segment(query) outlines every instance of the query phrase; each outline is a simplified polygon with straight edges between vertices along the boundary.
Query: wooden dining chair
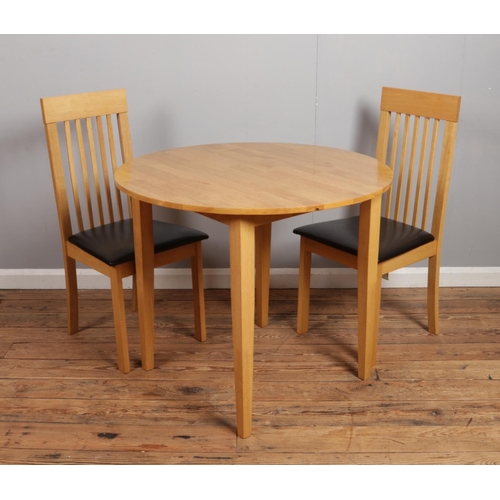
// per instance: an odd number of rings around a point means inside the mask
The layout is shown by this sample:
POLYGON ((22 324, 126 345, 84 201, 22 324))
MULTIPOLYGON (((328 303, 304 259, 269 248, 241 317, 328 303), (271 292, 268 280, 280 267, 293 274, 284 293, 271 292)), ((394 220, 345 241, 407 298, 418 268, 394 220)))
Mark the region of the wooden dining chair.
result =
MULTIPOLYGON (((439 333, 438 302, 440 259, 444 221, 461 98, 456 96, 383 87, 382 92, 376 158, 394 170, 394 179, 391 189, 384 195, 380 231, 380 241, 378 259, 378 282, 388 273, 424 259, 429 259, 427 300, 428 304, 428 330, 435 335, 439 333)), ((295 229, 293 233, 301 235, 299 276, 297 332, 301 334, 308 332, 311 261, 311 254, 314 253, 357 270, 359 216, 347 218, 310 224, 295 229)), ((373 345, 358 350, 358 377, 365 379, 370 377, 370 369, 376 364, 377 336, 373 345), (371 359, 360 359, 366 354, 372 352, 371 359)), ((373 298, 376 310, 380 310, 380 287, 373 298)), ((374 331, 378 331, 378 314, 374 331)))
MULTIPOLYGON (((78 332, 78 300, 76 260, 110 277, 119 370, 125 373, 130 372, 130 365, 122 279, 135 274, 133 229, 130 204, 114 185, 113 172, 122 163, 130 161, 133 157, 128 115, 126 90, 115 90, 42 98, 41 103, 59 222, 65 270, 68 322, 68 334, 78 332), (121 163, 117 152, 118 146, 121 153, 121 163)), ((155 268, 187 258, 191 259, 192 281, 194 296, 195 339, 203 342, 206 338, 205 314, 201 241, 209 237, 204 232, 165 222, 153 221, 154 236, 155 268)), ((134 275, 132 310, 137 310, 137 300, 134 275)), ((141 353, 148 348, 141 339, 141 353)))

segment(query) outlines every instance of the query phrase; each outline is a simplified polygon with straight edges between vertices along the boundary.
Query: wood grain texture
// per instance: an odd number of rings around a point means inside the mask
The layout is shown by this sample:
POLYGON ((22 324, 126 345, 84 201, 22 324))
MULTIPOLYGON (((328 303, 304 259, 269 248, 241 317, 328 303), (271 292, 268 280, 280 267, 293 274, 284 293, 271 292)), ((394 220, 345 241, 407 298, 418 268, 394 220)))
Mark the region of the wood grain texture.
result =
MULTIPOLYGON (((257 252, 257 325, 265 326, 267 313, 262 301, 267 300, 271 223, 285 217, 360 203, 369 207, 361 213, 362 222, 372 214, 380 215, 380 197, 390 186, 393 172, 382 161, 354 152, 320 146, 279 143, 228 143, 177 148, 126 160, 114 174, 117 187, 133 199, 134 229, 144 223, 151 227, 151 214, 146 219, 140 215, 139 206, 148 204, 195 212, 229 225, 230 231, 230 245, 233 335, 238 437, 248 437, 251 432, 252 410, 252 379, 255 284, 255 257, 257 252), (259 244, 255 254, 255 243, 259 244)), ((153 274, 152 266, 147 257, 152 253, 143 249, 152 246, 151 231, 135 230, 138 307, 141 320, 141 338, 150 339, 153 335, 153 307, 151 299, 153 280, 142 279, 153 274)), ((377 308, 361 306, 359 332, 368 341, 376 337, 377 308)), ((379 227, 375 217, 370 217, 370 223, 361 223, 362 239, 375 248, 378 243, 378 233, 372 227, 379 227)), ((360 352, 369 351, 369 360, 362 360, 361 378, 367 379, 374 355, 363 346, 360 352)), ((367 295, 379 294, 372 289, 375 280, 367 280, 363 287, 367 295)), ((143 356, 143 368, 148 370, 153 368, 155 362, 143 356)), ((376 258, 366 259, 373 276, 376 270, 376 258)))
POLYGON ((206 290, 207 342, 195 341, 191 290, 155 290, 156 363, 151 372, 140 369, 140 342, 137 315, 130 312, 131 290, 124 290, 130 336, 131 370, 128 374, 118 372, 110 290, 82 290, 80 299, 82 329, 70 338, 66 335, 65 290, 0 290, 0 464, 500 464, 500 288, 441 289, 441 335, 434 336, 425 331, 426 289, 382 289, 378 365, 367 382, 357 379, 357 305, 356 289, 311 289, 309 334, 303 336, 294 332, 298 290, 270 290, 269 326, 255 329, 252 435, 246 439, 237 438, 229 290, 206 290))
MULTIPOLYGON (((60 228, 66 281, 68 334, 76 334, 79 328, 78 307, 78 295, 75 260, 107 276, 111 279, 119 369, 126 374, 130 369, 125 311, 123 301, 122 279, 133 275, 134 288, 142 290, 137 301, 133 300, 132 311, 138 308, 142 331, 141 348, 144 370, 152 369, 154 362, 153 304, 148 302, 153 288, 153 268, 197 255, 192 261, 196 332, 196 338, 204 340, 204 319, 201 245, 190 244, 158 252, 154 256, 152 237, 152 206, 136 201, 134 232, 136 255, 136 260, 139 265, 136 284, 135 262, 130 260, 117 265, 109 265, 107 260, 102 260, 78 245, 70 242, 69 238, 77 232, 71 221, 70 198, 72 193, 78 232, 124 219, 122 195, 110 178, 117 169, 117 163, 129 162, 133 157, 126 93, 124 89, 86 93, 40 99, 60 228), (64 129, 64 138, 59 136, 58 126, 64 129), (66 184, 67 176, 71 181, 71 189, 66 184), (121 162, 116 153, 119 147, 121 153, 121 162), (66 149, 67 161, 63 161, 63 153, 66 149), (106 130, 102 125, 106 116, 106 130), (115 121, 118 134, 113 131, 115 121), (151 290, 142 291, 151 284, 151 290)), ((132 200, 128 200, 130 214, 132 200)))
MULTIPOLYGON (((365 201, 360 205, 359 238, 354 258, 343 246, 341 234, 331 235, 331 242, 311 242, 317 237, 301 235, 301 248, 358 270, 359 320, 358 375, 363 380, 368 379, 377 360, 378 310, 382 277, 393 271, 429 258, 428 289, 428 331, 436 336, 440 332, 439 315, 439 277, 442 237, 460 107, 461 97, 455 96, 384 87, 382 91, 376 157, 380 163, 387 163, 394 172, 393 186, 384 194, 385 217, 407 224, 412 220, 415 227, 430 232, 434 241, 409 249, 383 261, 378 262, 379 225, 372 217, 378 221, 382 212, 379 206, 375 206, 380 197, 365 201), (431 186, 435 190, 431 217, 429 209, 431 186), (429 129, 429 117, 433 119, 432 134, 429 129), (432 217, 432 228, 426 228, 426 223, 432 217), (438 142, 439 129, 443 130, 442 137, 438 142)), ((307 313, 308 280, 304 275, 310 273, 310 258, 302 249, 299 274, 299 310, 297 316, 297 333, 306 333, 308 324, 307 313)))
POLYGON ((391 186, 392 172, 385 164, 365 155, 333 148, 308 145, 269 143, 231 143, 187 147, 158 152, 135 158, 121 166, 115 173, 115 182, 123 192, 142 201, 171 208, 209 214, 236 215, 261 215, 298 214, 360 203, 383 193, 391 186))

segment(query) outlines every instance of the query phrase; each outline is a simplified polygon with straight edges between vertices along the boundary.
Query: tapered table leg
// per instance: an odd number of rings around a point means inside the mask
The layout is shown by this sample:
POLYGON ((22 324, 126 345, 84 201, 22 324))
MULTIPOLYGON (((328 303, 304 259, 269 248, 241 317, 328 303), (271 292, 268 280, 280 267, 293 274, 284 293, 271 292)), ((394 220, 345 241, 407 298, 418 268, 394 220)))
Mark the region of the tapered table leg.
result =
POLYGON ((154 368, 154 248, 152 214, 152 205, 133 198, 132 203, 136 272, 138 309, 141 350, 142 368, 146 370, 150 370, 154 368))
POLYGON ((255 258, 256 262, 256 324, 260 327, 264 327, 268 325, 269 304, 270 274, 271 236, 272 224, 268 223, 256 227, 255 232, 255 248, 256 254, 255 258))
POLYGON ((380 300, 380 278, 378 274, 378 260, 380 229, 381 195, 373 199, 363 202, 360 208, 359 240, 358 249, 358 376, 363 380, 367 380, 376 361, 380 300))
POLYGON ((249 437, 251 433, 252 413, 253 367, 254 335, 255 265, 255 227, 253 223, 243 219, 234 219, 229 223, 230 233, 230 257, 232 322, 236 401, 237 435, 242 438, 249 437))

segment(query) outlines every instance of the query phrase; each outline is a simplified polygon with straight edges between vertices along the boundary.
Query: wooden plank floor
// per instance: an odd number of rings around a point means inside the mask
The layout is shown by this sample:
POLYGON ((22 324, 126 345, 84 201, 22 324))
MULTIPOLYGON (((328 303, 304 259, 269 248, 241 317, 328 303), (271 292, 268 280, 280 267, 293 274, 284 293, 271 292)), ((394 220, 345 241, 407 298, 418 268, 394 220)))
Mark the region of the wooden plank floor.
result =
POLYGON ((244 440, 236 437, 229 290, 206 290, 208 342, 198 343, 193 336, 191 291, 187 290, 157 290, 155 296, 156 369, 146 373, 140 367, 137 314, 127 313, 133 370, 126 376, 117 371, 110 291, 80 291, 80 333, 70 337, 66 332, 65 291, 56 290, 0 290, 0 464, 105 464, 439 464, 500 463, 500 288, 441 289, 441 336, 431 336, 425 329, 427 323, 425 289, 383 289, 378 363, 370 381, 363 382, 356 377, 357 329, 356 290, 312 290, 310 332, 300 337, 295 332, 296 290, 271 290, 270 326, 255 331, 255 356, 253 436, 244 440))

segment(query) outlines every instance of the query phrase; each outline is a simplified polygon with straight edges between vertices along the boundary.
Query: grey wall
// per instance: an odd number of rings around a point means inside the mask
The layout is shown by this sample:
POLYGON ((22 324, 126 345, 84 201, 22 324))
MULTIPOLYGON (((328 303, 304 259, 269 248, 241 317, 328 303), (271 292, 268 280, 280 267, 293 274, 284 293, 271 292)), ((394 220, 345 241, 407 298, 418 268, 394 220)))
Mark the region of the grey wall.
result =
MULTIPOLYGON (((500 35, 268 35, 142 35, 35 35, 1 35, 0 40, 0 269, 62 268, 59 233, 39 103, 40 97, 116 88, 127 88, 135 156, 162 149, 202 143, 242 141, 278 141, 325 145, 355 150, 367 154, 374 155, 381 86, 391 86, 462 95, 462 104, 443 249, 442 266, 500 266, 500 197, 500 40, 500 35)), ((195 214, 156 209, 155 216, 206 230, 211 237, 204 246, 206 267, 228 267, 228 228, 195 214)), ((305 215, 274 224, 272 267, 296 267, 298 263, 298 240, 291 230, 302 223, 349 214, 349 209, 305 215)), ((315 265, 331 265, 317 258, 315 265)))

